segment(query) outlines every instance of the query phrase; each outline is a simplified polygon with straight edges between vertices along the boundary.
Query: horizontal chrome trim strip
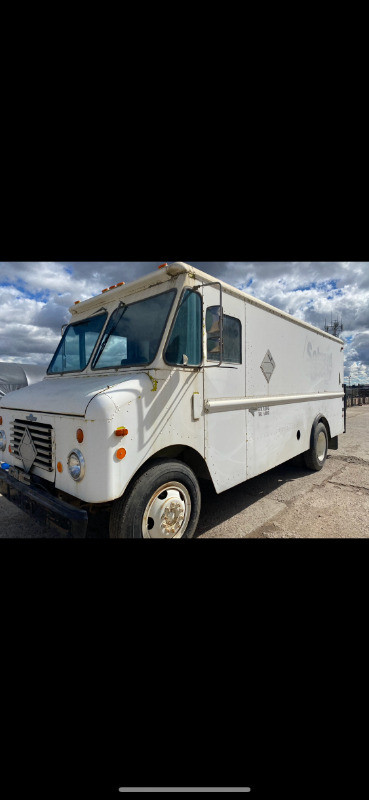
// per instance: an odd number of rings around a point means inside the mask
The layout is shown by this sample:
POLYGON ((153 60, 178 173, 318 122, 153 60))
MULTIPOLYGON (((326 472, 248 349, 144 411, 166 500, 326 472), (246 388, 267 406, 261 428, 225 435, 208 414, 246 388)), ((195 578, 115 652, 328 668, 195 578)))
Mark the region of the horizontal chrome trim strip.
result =
POLYGON ((277 396, 265 397, 243 397, 235 398, 213 399, 206 400, 204 405, 207 412, 226 411, 240 409, 256 409, 262 406, 272 406, 297 403, 340 398, 344 398, 344 392, 327 393, 318 393, 302 395, 277 396))
POLYGON ((50 457, 48 454, 42 453, 41 453, 38 451, 37 453, 36 460, 42 461, 42 462, 50 464, 52 463, 52 459, 50 454, 50 457))
POLYGON ((52 426, 49 424, 37 424, 29 422, 25 420, 20 420, 16 419, 10 424, 16 427, 27 427, 33 430, 37 431, 41 433, 46 433, 52 429, 52 426))
MULTIPOLYGON (((40 451, 40 450, 36 448, 37 450, 37 454, 36 458, 39 458, 46 462, 51 463, 52 463, 52 453, 50 452, 40 451)), ((19 455, 19 449, 18 445, 14 446, 11 442, 12 451, 17 455, 19 455)))
POLYGON ((51 428, 49 429, 37 429, 32 426, 28 425, 22 425, 18 423, 15 424, 11 424, 11 426, 15 432, 23 433, 26 427, 36 436, 40 438, 48 438, 51 432, 51 428))
MULTIPOLYGON (((45 472, 50 472, 48 473, 54 472, 54 468, 52 464, 48 465, 42 463, 36 458, 32 466, 32 467, 36 467, 45 472)), ((18 454, 14 452, 11 454, 23 464, 23 462, 19 454, 18 454)))
MULTIPOLYGON (((46 437, 42 437, 38 434, 34 434, 31 430, 32 439, 40 446, 47 446, 50 442, 51 438, 50 436, 46 437)), ((11 432, 11 436, 16 442, 18 441, 20 442, 23 436, 24 430, 20 432, 16 431, 11 432)))

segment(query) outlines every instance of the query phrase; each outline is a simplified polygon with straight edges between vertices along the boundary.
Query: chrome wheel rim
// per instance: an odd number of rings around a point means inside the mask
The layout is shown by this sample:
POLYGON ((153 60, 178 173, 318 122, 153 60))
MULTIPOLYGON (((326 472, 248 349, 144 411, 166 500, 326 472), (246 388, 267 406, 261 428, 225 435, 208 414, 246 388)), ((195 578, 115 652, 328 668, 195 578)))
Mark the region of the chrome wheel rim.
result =
POLYGON ((184 485, 175 481, 170 481, 158 487, 152 495, 145 509, 142 522, 142 538, 181 538, 185 533, 189 520, 191 512, 191 501, 189 493, 184 485))
POLYGON ((326 452, 326 438, 325 434, 322 430, 318 435, 317 444, 317 457, 320 462, 324 460, 326 452))

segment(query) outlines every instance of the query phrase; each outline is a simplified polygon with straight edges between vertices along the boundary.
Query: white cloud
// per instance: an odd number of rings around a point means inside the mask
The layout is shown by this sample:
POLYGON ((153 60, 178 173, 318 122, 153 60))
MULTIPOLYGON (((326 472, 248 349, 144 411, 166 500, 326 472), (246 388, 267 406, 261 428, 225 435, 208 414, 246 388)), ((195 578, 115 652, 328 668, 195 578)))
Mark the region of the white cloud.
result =
MULTIPOLYGON (((355 381, 369 382, 369 262, 190 262, 195 266, 301 319, 322 328, 326 319, 342 317, 344 327, 343 338, 352 337, 345 349, 346 375, 355 373, 355 381)), ((61 325, 69 319, 68 309, 77 299, 82 300, 100 293, 102 289, 123 280, 128 282, 153 270, 158 266, 160 260, 153 262, 0 262, 0 360, 15 360, 32 363, 49 363, 59 339, 61 325)))

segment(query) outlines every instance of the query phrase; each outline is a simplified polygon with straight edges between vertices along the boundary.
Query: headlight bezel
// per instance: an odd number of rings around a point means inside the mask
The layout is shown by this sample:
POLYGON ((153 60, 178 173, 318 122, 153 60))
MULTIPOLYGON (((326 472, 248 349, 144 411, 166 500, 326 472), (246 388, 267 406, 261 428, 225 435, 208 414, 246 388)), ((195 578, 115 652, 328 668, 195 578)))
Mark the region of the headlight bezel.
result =
POLYGON ((86 466, 85 459, 81 451, 77 448, 73 448, 70 452, 67 459, 67 464, 68 472, 71 478, 76 482, 80 482, 84 478, 86 466), (72 457, 75 457, 79 463, 78 465, 74 463, 71 468, 70 461, 72 457), (76 472, 76 468, 77 466, 77 470, 79 464, 79 473, 76 472), (73 475, 72 469, 75 471, 73 475))

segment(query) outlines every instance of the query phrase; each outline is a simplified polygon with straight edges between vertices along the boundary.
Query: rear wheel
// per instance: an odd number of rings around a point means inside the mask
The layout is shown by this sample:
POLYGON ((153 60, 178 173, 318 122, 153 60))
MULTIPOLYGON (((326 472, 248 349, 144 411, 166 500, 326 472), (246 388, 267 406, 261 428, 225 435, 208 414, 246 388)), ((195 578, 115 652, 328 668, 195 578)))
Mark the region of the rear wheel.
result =
POLYGON ((319 471, 323 466, 327 457, 328 439, 327 431, 324 423, 320 422, 315 427, 313 435, 313 443, 310 449, 303 454, 306 466, 312 470, 319 471))
POLYGON ((194 534, 197 526, 201 504, 201 497, 197 478, 188 466, 179 461, 162 459, 151 463, 147 469, 137 476, 122 498, 116 501, 111 511, 109 531, 111 538, 191 538, 194 534))

